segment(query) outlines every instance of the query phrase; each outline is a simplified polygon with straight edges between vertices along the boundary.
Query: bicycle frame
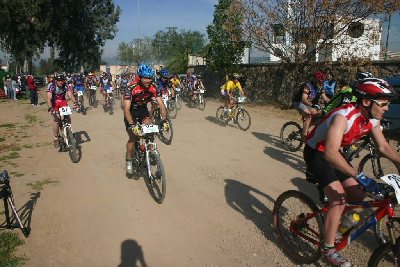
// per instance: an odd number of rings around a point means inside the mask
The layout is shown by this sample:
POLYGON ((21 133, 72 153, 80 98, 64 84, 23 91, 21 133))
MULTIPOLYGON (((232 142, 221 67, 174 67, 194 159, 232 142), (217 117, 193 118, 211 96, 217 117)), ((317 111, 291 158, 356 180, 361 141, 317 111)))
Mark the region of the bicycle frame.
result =
MULTIPOLYGON (((344 248, 351 242, 355 240, 372 226, 376 225, 378 221, 387 216, 388 216, 389 220, 387 224, 391 241, 395 241, 393 230, 393 221, 399 219, 395 218, 395 210, 394 205, 395 203, 391 197, 380 200, 363 201, 361 202, 350 203, 346 206, 343 213, 355 209, 378 208, 370 213, 368 217, 359 224, 347 230, 340 239, 336 241, 336 247, 338 251, 344 248)), ((291 222, 290 229, 301 237, 314 244, 320 246, 322 245, 320 237, 318 237, 318 233, 309 228, 308 228, 315 236, 319 238, 318 241, 312 238, 295 229, 297 225, 302 225, 302 223, 317 216, 322 216, 330 210, 329 204, 326 204, 323 208, 315 212, 308 214, 301 218, 291 222)))
POLYGON ((69 142, 67 136, 67 128, 70 128, 72 132, 72 127, 70 123, 68 121, 67 123, 67 118, 71 117, 69 116, 61 116, 58 111, 56 111, 59 118, 59 124, 58 122, 59 129, 62 132, 64 141, 67 147, 69 146, 69 142))

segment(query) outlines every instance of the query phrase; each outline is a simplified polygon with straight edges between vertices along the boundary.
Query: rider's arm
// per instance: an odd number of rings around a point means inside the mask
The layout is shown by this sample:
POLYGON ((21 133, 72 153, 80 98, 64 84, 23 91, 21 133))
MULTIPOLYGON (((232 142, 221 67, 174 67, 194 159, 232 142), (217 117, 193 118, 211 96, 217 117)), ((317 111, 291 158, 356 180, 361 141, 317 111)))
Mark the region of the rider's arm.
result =
POLYGON ((347 127, 347 120, 344 116, 340 115, 336 115, 333 119, 329 127, 325 143, 325 147, 324 158, 336 169, 350 177, 355 177, 358 173, 356 169, 355 169, 347 162, 339 151, 340 149, 343 136, 347 127))
POLYGON ((73 104, 77 103, 76 102, 76 100, 73 93, 73 90, 68 90, 67 93, 70 99, 72 100, 73 104))
POLYGON ((125 99, 124 102, 124 116, 126 120, 128 123, 129 124, 133 124, 134 122, 134 120, 133 119, 130 111, 131 107, 131 100, 129 99, 125 99))
POLYGON ((377 126, 373 128, 372 133, 374 139, 378 149, 380 153, 381 153, 386 156, 390 159, 400 164, 400 156, 387 141, 384 136, 380 127, 379 123, 377 126))
POLYGON ((47 92, 47 104, 49 108, 52 107, 52 99, 53 95, 52 92, 47 92))
POLYGON ((330 101, 330 99, 326 94, 325 90, 323 90, 321 94, 322 99, 326 102, 326 103, 330 101))
POLYGON ((159 107, 160 107, 160 111, 162 119, 166 119, 167 117, 167 110, 162 99, 162 97, 158 97, 160 96, 156 97, 156 101, 159 107))

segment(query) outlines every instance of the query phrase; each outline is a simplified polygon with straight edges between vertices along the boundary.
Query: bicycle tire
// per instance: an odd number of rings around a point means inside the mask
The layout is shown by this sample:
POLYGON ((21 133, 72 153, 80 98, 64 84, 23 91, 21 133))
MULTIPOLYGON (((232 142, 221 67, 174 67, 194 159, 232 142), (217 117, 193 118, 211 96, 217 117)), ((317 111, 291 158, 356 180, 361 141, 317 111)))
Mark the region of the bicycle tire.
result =
POLYGON ((171 119, 175 119, 177 117, 177 113, 178 111, 174 102, 176 101, 168 101, 167 105, 168 105, 169 116, 171 119))
POLYGON ((166 194, 166 177, 163 164, 159 154, 157 151, 153 151, 149 152, 149 160, 150 166, 147 166, 151 169, 152 175, 151 173, 151 177, 148 177, 148 182, 150 186, 149 190, 151 190, 151 194, 155 201, 159 204, 160 204, 164 201, 166 194), (152 166, 156 166, 156 170, 153 174, 153 171, 152 166))
POLYGON ((315 203, 307 196, 299 191, 289 190, 280 195, 275 202, 273 211, 274 225, 274 231, 284 253, 294 262, 301 264, 310 264, 315 262, 320 258, 321 254, 320 246, 322 245, 322 240, 324 240, 324 226, 322 216, 319 212, 313 217, 306 221, 302 221, 296 222, 307 214, 314 212, 318 212, 319 210, 315 203), (283 212, 287 211, 288 209, 282 205, 287 202, 288 199, 293 199, 295 204, 291 207, 298 206, 301 202, 309 209, 305 212, 303 208, 300 213, 292 213, 296 216, 290 220, 286 226, 288 234, 285 234, 281 225, 283 218, 283 212), (303 239, 294 232, 293 230, 300 231, 310 239, 313 239, 314 244, 311 242, 307 244, 305 243, 309 240, 303 239), (314 227, 315 228, 308 232, 304 231, 310 228, 311 220, 315 219, 314 227), (294 244, 298 238, 298 245, 294 244), (306 251, 306 247, 310 248, 310 251, 306 251), (287 235, 290 240, 285 240, 287 235), (315 244, 315 248, 311 247, 315 244))
POLYGON ((218 121, 219 121, 222 126, 226 126, 228 123, 229 119, 224 113, 224 107, 222 106, 218 108, 216 112, 216 117, 218 121))
POLYGON ((386 244, 382 245, 375 249, 369 259, 367 267, 387 266, 395 266, 395 258, 393 255, 393 246, 390 242, 386 244))
POLYGON ((176 96, 176 106, 177 110, 180 110, 182 106, 182 100, 180 95, 178 93, 176 96))
POLYGON ((72 131, 70 127, 69 126, 66 130, 67 140, 68 138, 69 152, 68 150, 70 158, 73 163, 77 163, 79 158, 77 153, 78 151, 77 147, 76 146, 76 142, 72 131))
POLYGON ((293 121, 289 121, 284 124, 281 129, 280 134, 280 139, 282 144, 284 148, 285 149, 292 152, 295 152, 300 150, 302 146, 304 141, 302 128, 298 123, 293 121), (289 132, 286 139, 285 135, 287 132, 290 126, 292 126, 296 129, 289 132), (298 144, 296 142, 293 146, 292 142, 297 140, 298 144))
POLYGON ((379 154, 375 155, 368 154, 362 158, 359 164, 358 168, 358 172, 364 172, 366 176, 371 177, 373 177, 377 179, 380 179, 380 177, 385 175, 394 173, 395 174, 400 174, 400 165, 396 163, 390 159, 385 156, 379 154), (367 163, 370 161, 372 168, 372 173, 368 168, 371 166, 367 163), (375 162, 372 160, 376 160, 375 162), (382 161, 384 160, 385 162, 382 161))
POLYGON ((248 130, 251 124, 251 119, 250 115, 248 111, 242 108, 237 112, 236 116, 236 120, 235 118, 236 123, 240 129, 244 131, 248 130), (248 123, 242 124, 240 123, 244 121, 243 119, 246 118, 246 115, 248 119, 248 123))
POLYGON ((160 131, 158 135, 160 140, 164 143, 168 145, 169 145, 172 143, 173 135, 173 130, 172 123, 170 119, 167 119, 168 122, 170 127, 169 127, 168 131, 165 131, 164 132, 162 122, 163 121, 159 120, 159 127, 160 131), (169 133, 167 134, 165 134, 165 132, 169 133))
POLYGON ((205 109, 206 103, 205 98, 204 100, 204 95, 202 94, 198 94, 198 105, 197 103, 198 109, 203 110, 205 109))

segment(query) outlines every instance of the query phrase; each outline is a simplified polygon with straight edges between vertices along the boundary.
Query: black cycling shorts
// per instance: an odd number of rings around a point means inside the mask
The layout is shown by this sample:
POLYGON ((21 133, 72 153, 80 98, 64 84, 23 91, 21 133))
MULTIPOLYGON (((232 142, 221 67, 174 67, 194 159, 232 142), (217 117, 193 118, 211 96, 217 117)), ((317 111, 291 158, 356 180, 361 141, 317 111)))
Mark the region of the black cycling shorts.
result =
MULTIPOLYGON (((150 117, 150 113, 146 106, 136 109, 132 109, 131 112, 132 117, 135 123, 137 122, 142 123, 145 118, 150 117)), ((129 127, 129 125, 128 121, 127 121, 124 116, 124 121, 126 129, 127 131, 129 127)))
POLYGON ((315 178, 318 182, 319 185, 323 188, 333 182, 338 181, 342 182, 351 177, 333 168, 324 158, 324 153, 320 151, 311 148, 310 146, 306 145, 303 154, 306 165, 307 171, 311 173, 315 178))

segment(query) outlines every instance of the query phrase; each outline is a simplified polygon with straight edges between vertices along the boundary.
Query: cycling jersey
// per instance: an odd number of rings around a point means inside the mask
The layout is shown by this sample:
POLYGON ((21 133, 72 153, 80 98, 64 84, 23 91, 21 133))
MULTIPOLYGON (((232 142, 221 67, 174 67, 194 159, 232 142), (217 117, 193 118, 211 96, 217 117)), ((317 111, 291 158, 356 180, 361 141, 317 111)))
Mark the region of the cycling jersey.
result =
POLYGON ((365 117, 361 114, 361 110, 354 104, 349 104, 338 108, 334 110, 330 113, 326 115, 312 131, 307 135, 306 139, 307 145, 316 150, 323 152, 325 151, 325 142, 326 136, 333 119, 336 115, 340 115, 344 116, 347 120, 347 127, 344 133, 343 138, 341 144, 342 147, 351 145, 356 142, 364 136, 368 134, 372 129, 378 125, 379 120, 373 119, 369 119, 365 117))
POLYGON ((180 82, 179 79, 175 78, 172 78, 171 80, 172 84, 176 87, 179 87, 180 86, 180 82))
POLYGON ((293 102, 304 102, 302 101, 302 97, 303 93, 306 93, 308 95, 307 98, 309 101, 313 103, 318 102, 319 96, 319 92, 318 88, 311 83, 309 82, 308 82, 300 85, 300 87, 295 94, 292 99, 293 102), (307 90, 308 88, 308 92, 307 90))
POLYGON ((128 90, 126 90, 124 98, 126 100, 130 100, 131 102, 131 112, 136 109, 143 107, 146 107, 147 103, 152 100, 155 100, 155 98, 160 96, 160 94, 158 90, 152 85, 147 89, 144 88, 140 85, 135 83, 130 85, 129 84, 128 90))
POLYGON ((68 91, 72 91, 72 89, 69 85, 65 84, 61 87, 59 87, 52 83, 48 88, 46 91, 47 92, 51 92, 52 94, 52 98, 51 103, 52 101, 52 107, 54 108, 56 107, 58 102, 66 103, 66 96, 65 96, 68 91))
POLYGON ((223 85, 223 89, 227 91, 227 92, 237 90, 242 90, 242 89, 241 85, 239 81, 235 83, 235 82, 231 80, 229 81, 225 84, 223 85))
POLYGON ((164 91, 168 91, 169 92, 168 88, 171 88, 172 86, 172 82, 170 80, 166 80, 165 82, 161 79, 160 79, 157 85, 157 89, 160 93, 164 91))

